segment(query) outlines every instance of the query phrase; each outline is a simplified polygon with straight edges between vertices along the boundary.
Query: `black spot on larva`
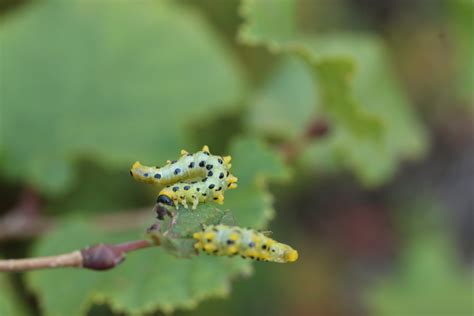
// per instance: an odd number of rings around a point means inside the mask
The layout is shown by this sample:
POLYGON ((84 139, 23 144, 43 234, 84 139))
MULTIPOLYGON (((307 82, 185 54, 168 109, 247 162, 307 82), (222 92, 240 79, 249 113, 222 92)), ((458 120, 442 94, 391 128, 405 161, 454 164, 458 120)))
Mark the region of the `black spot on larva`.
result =
POLYGON ((213 172, 211 171, 209 171, 208 174, 209 177, 213 176, 213 172))
POLYGON ((223 160, 219 158, 218 157, 218 162, 219 164, 223 164, 223 160))
POLYGON ((255 247, 255 243, 253 242, 251 242, 247 245, 251 248, 255 247))
POLYGON ((214 191, 220 191, 222 188, 223 187, 219 187, 219 188, 214 191))
POLYGON ((185 190, 189 190, 190 188, 190 186, 184 186, 183 189, 185 190))
POLYGON ((212 199, 217 200, 218 200, 218 197, 215 197, 212 199))
POLYGON ((221 172, 219 176, 219 179, 223 179, 224 177, 224 173, 221 172))
POLYGON ((188 153, 187 156, 192 156, 194 154, 188 153))
POLYGON ((144 177, 148 177, 148 173, 144 173, 144 177))
POLYGON ((175 192, 177 192, 179 189, 179 187, 177 186, 175 186, 171 189, 175 192))
POLYGON ((266 250, 265 249, 268 247, 266 245, 262 245, 262 249, 266 250))
POLYGON ((217 254, 218 252, 217 248, 215 251, 214 249, 214 254, 217 254))
POLYGON ((197 181, 192 181, 191 184, 193 184, 197 183, 197 181))
POLYGON ((174 171, 174 174, 177 175, 181 172, 181 169, 180 168, 176 168, 174 171))
POLYGON ((196 191, 199 192, 200 190, 200 188, 196 188, 196 191))
POLYGON ((212 189, 216 186, 214 184, 210 184, 208 187, 210 189, 212 189))
POLYGON ((213 168, 213 165, 209 164, 207 166, 206 164, 206 169, 209 170, 213 168))
POLYGON ((203 153, 208 156, 210 155, 210 153, 206 151, 203 152, 203 153))
POLYGON ((228 177, 230 173, 231 172, 227 171, 226 177, 228 177))
POLYGON ((217 233, 220 231, 216 228, 213 228, 212 230, 217 233))
POLYGON ((228 183, 227 187, 230 187, 231 185, 231 183, 228 183))
POLYGON ((180 196, 180 199, 183 200, 185 199, 185 196, 180 196))
POLYGON ((271 252, 275 252, 275 249, 271 249, 271 252))
POLYGON ((205 161, 201 161, 199 164, 200 167, 204 167, 205 165, 205 161))
POLYGON ((161 167, 159 166, 155 166, 156 169, 159 169, 161 167))
POLYGON ((195 199, 197 197, 194 195, 192 195, 192 198, 195 199))
POLYGON ((213 241, 211 239, 207 239, 207 242, 211 243, 209 242, 213 241))
POLYGON ((253 256, 249 256, 250 259, 255 259, 255 257, 253 256))
POLYGON ((261 261, 261 259, 257 257, 256 259, 257 261, 261 261))
POLYGON ((202 196, 206 196, 207 194, 206 193, 202 193, 202 196))
POLYGON ((170 163, 173 164, 177 162, 177 160, 174 160, 170 163))
POLYGON ((130 175, 133 176, 133 174, 131 170, 130 171, 130 175))
POLYGON ((190 168, 194 168, 195 164, 196 163, 192 162, 187 166, 190 168))
POLYGON ((229 239, 228 241, 227 239, 227 244, 230 245, 236 243, 234 241, 229 239))
POLYGON ((159 179, 161 178, 161 174, 158 173, 154 175, 154 178, 159 179))
POLYGON ((246 257, 242 255, 241 258, 246 259, 246 257))
POLYGON ((207 181, 207 177, 205 178, 204 179, 203 177, 202 182, 206 182, 207 181))

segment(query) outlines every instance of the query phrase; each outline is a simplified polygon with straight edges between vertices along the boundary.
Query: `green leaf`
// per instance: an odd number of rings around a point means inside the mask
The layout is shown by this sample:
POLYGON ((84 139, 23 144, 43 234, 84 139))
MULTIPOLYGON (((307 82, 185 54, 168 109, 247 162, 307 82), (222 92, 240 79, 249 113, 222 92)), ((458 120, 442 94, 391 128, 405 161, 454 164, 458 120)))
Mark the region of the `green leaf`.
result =
POLYGON ((426 134, 410 105, 400 88, 389 65, 383 45, 380 40, 372 36, 351 34, 310 35, 300 31, 295 22, 297 1, 242 0, 242 12, 245 22, 239 33, 241 42, 251 45, 263 45, 271 51, 299 58, 300 63, 285 60, 266 85, 257 92, 249 118, 249 127, 260 130, 259 124, 270 133, 294 141, 294 135, 301 135, 310 117, 321 117, 329 120, 330 130, 329 139, 312 144, 301 160, 305 165, 331 168, 337 166, 349 169, 366 185, 377 185, 388 179, 395 172, 401 158, 416 158, 425 151, 427 142, 426 134), (301 62, 306 63, 307 71, 302 70, 301 62), (317 160, 324 159, 324 163, 317 160))
MULTIPOLYGON (((201 255, 189 259, 179 258, 173 255, 188 256, 192 253, 192 233, 201 230, 200 223, 209 224, 223 222, 230 224, 234 221, 229 210, 233 211, 237 224, 262 229, 268 222, 273 213, 271 199, 265 185, 268 180, 284 180, 288 178, 288 171, 275 153, 257 139, 237 139, 231 146, 233 173, 239 177, 239 187, 235 190, 226 190, 224 207, 212 203, 199 205, 195 211, 179 208, 172 223, 169 218, 160 225, 159 232, 163 238, 163 247, 154 247, 129 254, 125 262, 111 271, 100 273, 91 271, 67 269, 31 272, 27 276, 27 281, 31 289, 37 294, 42 310, 46 316, 65 315, 84 315, 92 304, 107 303, 116 312, 138 314, 158 310, 170 312, 176 309, 189 309, 194 307, 205 298, 226 296, 230 291, 230 281, 237 276, 250 274, 252 266, 250 262, 239 258, 218 257, 201 255), (68 295, 63 295, 66 288, 68 295)), ((121 233, 102 232, 92 223, 75 218, 60 222, 55 230, 42 238, 35 247, 34 255, 50 255, 70 251, 101 242, 122 242, 140 238, 144 235, 145 225, 142 232, 136 231, 121 233)))
POLYGON ((181 206, 176 212, 174 208, 169 207, 172 217, 166 217, 164 221, 160 223, 159 227, 151 233, 159 238, 161 244, 165 249, 178 256, 184 257, 188 257, 195 253, 194 245, 195 241, 192 236, 194 232, 201 231, 204 225, 215 225, 223 223, 223 219, 228 218, 232 216, 231 212, 227 210, 221 210, 214 204, 200 204, 195 210, 187 209, 181 206))
POLYGON ((134 1, 61 1, 45 0, 26 5, 3 19, 0 35, 2 73, 1 106, 1 141, 4 157, 2 172, 11 179, 24 181, 37 187, 42 191, 50 194, 64 191, 71 185, 75 175, 72 163, 84 157, 116 170, 126 170, 131 162, 139 159, 145 162, 162 161, 174 156, 187 142, 186 128, 190 123, 204 119, 215 112, 228 110, 240 99, 244 86, 241 72, 236 62, 211 28, 197 12, 165 1, 142 0, 138 6, 134 1))
POLYGON ((262 87, 256 93, 251 102, 251 106, 248 112, 246 119, 247 128, 253 132, 262 133, 280 139, 288 140, 300 137, 305 127, 309 126, 311 120, 315 117, 318 93, 315 89, 310 71, 303 62, 296 58, 289 57, 283 60, 276 68, 262 87))
POLYGON ((357 102, 353 94, 351 84, 356 66, 349 53, 344 51, 340 54, 339 47, 330 45, 331 43, 320 44, 318 41, 298 30, 296 20, 296 15, 297 0, 281 0, 276 3, 271 0, 256 1, 252 0, 243 0, 241 10, 246 23, 241 27, 239 35, 241 42, 251 45, 263 45, 275 52, 284 52, 293 54, 301 58, 310 65, 313 75, 318 77, 326 110, 342 124, 351 129, 355 133, 360 133, 367 130, 373 134, 383 133, 381 123, 374 117, 365 111, 357 102))
POLYGON ((5 274, 0 274, 0 315, 11 316, 20 316, 27 315, 25 310, 22 304, 15 293, 14 294, 14 289, 10 283, 10 282, 5 274))
POLYGON ((270 219, 274 216, 273 203, 273 197, 267 190, 267 180, 276 181, 284 181, 289 179, 290 173, 280 156, 263 142, 253 138, 241 138, 234 141, 231 146, 232 162, 232 173, 239 178, 238 185, 240 186, 235 190, 227 191, 225 197, 225 208, 232 210, 236 223, 240 226, 248 226, 257 229, 264 228, 270 219))

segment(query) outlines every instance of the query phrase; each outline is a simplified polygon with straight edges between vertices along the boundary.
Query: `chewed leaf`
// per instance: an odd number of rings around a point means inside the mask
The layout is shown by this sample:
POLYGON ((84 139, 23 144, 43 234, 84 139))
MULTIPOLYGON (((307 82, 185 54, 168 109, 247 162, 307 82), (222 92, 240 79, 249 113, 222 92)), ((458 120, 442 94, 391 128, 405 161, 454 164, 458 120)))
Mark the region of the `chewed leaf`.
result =
POLYGON ((210 204, 200 204, 195 211, 181 207, 177 211, 171 207, 169 210, 172 215, 165 218, 165 220, 159 223, 157 229, 150 232, 152 238, 158 238, 160 243, 165 249, 178 256, 188 257, 196 252, 193 247, 192 237, 193 233, 202 229, 203 225, 216 225, 226 222, 233 215, 227 210, 221 210, 210 204))

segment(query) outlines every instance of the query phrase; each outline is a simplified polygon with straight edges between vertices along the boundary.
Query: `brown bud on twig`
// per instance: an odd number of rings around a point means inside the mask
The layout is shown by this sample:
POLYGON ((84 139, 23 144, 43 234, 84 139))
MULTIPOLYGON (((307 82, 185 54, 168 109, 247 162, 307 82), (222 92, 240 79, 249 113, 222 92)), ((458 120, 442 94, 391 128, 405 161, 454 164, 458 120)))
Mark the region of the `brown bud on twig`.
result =
POLYGON ((99 244, 94 246, 81 250, 81 252, 83 259, 83 267, 88 269, 97 270, 107 270, 113 268, 124 260, 125 258, 124 252, 118 249, 114 245, 106 244, 99 244))

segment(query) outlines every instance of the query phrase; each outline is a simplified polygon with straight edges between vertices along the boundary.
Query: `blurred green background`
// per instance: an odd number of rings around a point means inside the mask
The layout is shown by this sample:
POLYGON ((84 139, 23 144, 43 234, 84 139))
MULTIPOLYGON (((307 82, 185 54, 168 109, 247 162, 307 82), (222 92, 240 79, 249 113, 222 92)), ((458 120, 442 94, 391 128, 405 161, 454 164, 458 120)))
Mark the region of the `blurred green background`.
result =
POLYGON ((233 171, 239 179, 239 189, 227 192, 224 209, 231 209, 239 225, 273 231, 273 237, 298 249, 301 258, 294 264, 252 263, 238 258, 198 257, 190 259, 177 258, 160 247, 129 254, 125 263, 108 272, 58 270, 0 275, 0 315, 159 315, 174 312, 178 315, 457 316, 474 315, 473 269, 474 107, 473 95, 474 57, 474 2, 470 0, 198 0, 155 1, 149 0, 0 0, 0 259, 57 254, 100 242, 120 242, 142 238, 147 227, 156 221, 152 210, 158 189, 133 181, 128 175, 129 166, 136 160, 153 165, 176 159, 182 147, 193 153, 207 143, 214 154, 233 154, 233 171))

